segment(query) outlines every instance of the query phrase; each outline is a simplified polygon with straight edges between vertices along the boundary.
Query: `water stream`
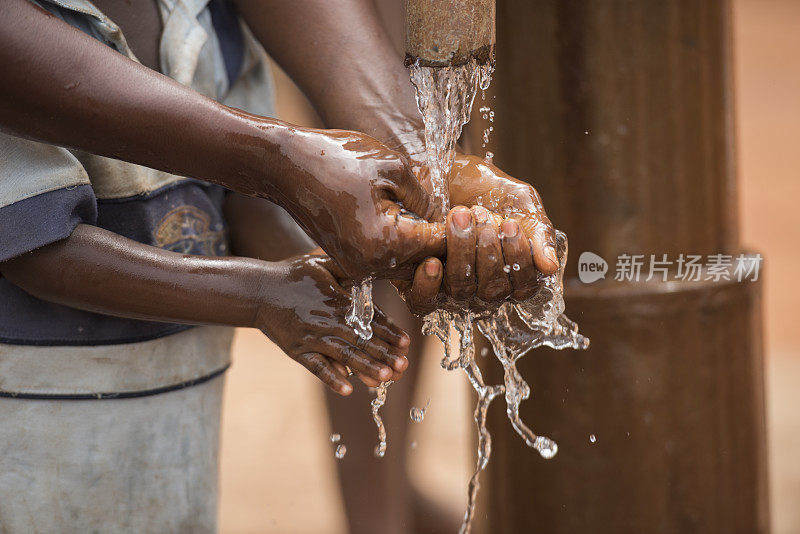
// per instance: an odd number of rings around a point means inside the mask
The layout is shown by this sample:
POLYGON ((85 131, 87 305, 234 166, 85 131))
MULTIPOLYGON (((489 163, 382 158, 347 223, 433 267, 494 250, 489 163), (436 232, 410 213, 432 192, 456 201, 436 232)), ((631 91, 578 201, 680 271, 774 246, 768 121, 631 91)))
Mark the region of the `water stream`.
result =
MULTIPOLYGON (((464 534, 470 530, 480 483, 479 478, 491 455, 491 437, 486 426, 487 411, 491 402, 501 394, 505 399, 507 416, 513 427, 526 443, 547 460, 558 452, 557 444, 548 437, 538 435, 522 421, 519 413, 520 403, 530 397, 531 389, 516 368, 517 361, 530 350, 543 345, 556 349, 586 349, 589 344, 589 339, 579 334, 577 325, 564 315, 563 275, 567 257, 567 242, 565 233, 556 231, 556 247, 560 265, 557 273, 549 276, 539 275, 539 288, 533 297, 522 303, 506 302, 494 311, 478 313, 440 308, 424 318, 423 334, 436 336, 444 343, 445 355, 440 365, 447 370, 463 369, 478 397, 474 417, 478 431, 478 451, 476 468, 469 483, 467 507, 460 532, 464 534), (496 358, 503 367, 503 384, 486 384, 475 358, 473 335, 475 325, 489 341, 496 358)), ((434 194, 444 218, 450 206, 447 179, 454 161, 456 143, 461 133, 462 126, 468 122, 474 98, 479 88, 485 91, 491 80, 492 66, 479 64, 474 60, 464 65, 447 67, 425 67, 415 64, 410 67, 411 80, 416 88, 417 103, 424 120, 427 164, 430 170, 434 194)), ((353 306, 346 320, 364 340, 371 338, 372 302, 372 281, 368 279, 352 288, 353 306)), ((386 400, 386 391, 391 382, 386 382, 375 388, 376 396, 371 403, 372 415, 378 429, 379 442, 375 449, 375 456, 383 457, 386 450, 386 432, 379 411, 386 400)), ((424 418, 424 410, 412 409, 411 416, 413 420, 424 418)), ((492 128, 484 132, 485 143, 492 128)), ((518 267, 511 265, 507 272, 518 267)), ((491 112, 482 108, 481 113, 491 112)))
MULTIPOLYGON (((566 234, 557 231, 557 254, 560 264, 558 272, 549 276, 540 275, 539 288, 533 297, 522 303, 505 302, 497 310, 476 315, 471 312, 440 308, 424 318, 423 333, 436 335, 444 344, 445 356, 440 365, 447 370, 463 369, 478 397, 474 417, 478 431, 478 455, 476 468, 469 483, 468 502, 460 532, 469 532, 474 514, 481 472, 487 465, 491 452, 491 437, 486 425, 487 409, 494 398, 504 395, 507 417, 518 434, 545 459, 551 459, 558 451, 557 443, 547 437, 538 435, 521 420, 519 409, 521 401, 530 398, 531 388, 515 367, 519 358, 532 349, 543 345, 558 349, 568 348, 583 349, 588 348, 589 340, 578 333, 577 325, 564 315, 563 274, 567 256, 566 234), (473 333, 475 325, 489 341, 497 359, 503 367, 503 384, 487 385, 475 360, 473 333)), ((492 68, 473 61, 464 65, 437 68, 414 65, 410 67, 411 81, 416 86, 418 107, 424 118, 427 162, 434 185, 433 190, 445 215, 450 207, 446 184, 455 156, 455 146, 463 126, 469 119, 472 104, 478 88, 485 90, 490 83, 492 68)), ((484 142, 488 141, 491 128, 484 132, 484 142)), ((519 266, 508 266, 508 273, 519 266)), ((486 107, 482 113, 491 111, 486 107)))

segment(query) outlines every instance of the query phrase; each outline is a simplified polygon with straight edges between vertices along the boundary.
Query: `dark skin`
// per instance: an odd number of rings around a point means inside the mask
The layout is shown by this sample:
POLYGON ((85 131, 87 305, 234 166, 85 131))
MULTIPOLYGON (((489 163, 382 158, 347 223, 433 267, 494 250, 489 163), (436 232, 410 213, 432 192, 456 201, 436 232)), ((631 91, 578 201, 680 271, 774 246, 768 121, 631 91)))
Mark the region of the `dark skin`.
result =
MULTIPOLYGON (((0 89, 0 127, 36 139, 68 145, 211 180, 249 194, 264 195, 263 168, 253 166, 271 157, 259 141, 270 130, 256 131, 261 123, 205 103, 189 99, 183 86, 163 88, 164 81, 101 45, 88 54, 85 45, 71 50, 64 46, 68 32, 58 33, 57 46, 46 42, 30 43, 32 34, 47 41, 56 29, 42 31, 22 26, 9 9, 12 0, 3 1, 4 16, 0 18, 0 72, 9 73, 20 61, 22 77, 5 80, 0 89), (80 98, 62 88, 75 82, 75 72, 81 73, 80 98), (23 60, 18 48, 41 44, 23 60), (44 70, 30 69, 30 65, 51 57, 44 70), (243 176, 229 176, 229 169, 244 170, 243 176), (2 101, 15 103, 15 110, 2 108, 2 101), (101 70, 97 77, 86 76, 94 68, 101 70)), ((425 184, 423 129, 406 69, 385 36, 369 0, 310 1, 242 0, 238 8, 254 33, 311 100, 327 127, 363 131, 409 159, 425 184)), ((469 268, 474 275, 456 296, 467 305, 475 306, 479 281, 493 278, 492 271, 478 272, 497 263, 475 260, 497 250, 496 242, 476 251, 477 240, 458 238, 452 215, 447 226, 447 256, 443 244, 421 265, 402 266, 406 278, 414 268, 418 274, 404 290, 408 302, 419 314, 429 311, 442 295, 459 291, 456 276, 469 268), (443 261, 451 274, 443 286, 443 261)), ((395 466, 395 483, 403 480, 402 462, 374 463, 375 473, 356 470, 346 496, 350 511, 372 516, 351 521, 354 532, 373 532, 375 523, 385 525, 387 532, 405 532, 407 523, 391 515, 399 497, 394 493, 386 503, 379 499, 383 492, 349 495, 360 487, 405 489, 404 484, 380 484, 381 469, 395 466)), ((157 68, 158 31, 130 6, 145 4, 148 11, 155 3, 103 0, 96 4, 121 25, 136 56, 148 67, 157 68), (145 31, 135 28, 137 16, 145 31)), ((464 169, 456 165, 449 193, 455 205, 473 206, 472 198, 511 186, 516 181, 498 172, 495 176, 482 174, 467 194, 458 192, 466 184, 456 178, 464 169)), ((408 392, 401 381, 385 411, 391 435, 401 436, 401 425, 392 426, 393 419, 407 423, 408 392)), ((539 252, 537 267, 546 274, 555 270, 555 259, 542 260, 548 239, 534 236, 533 257, 539 252)), ((541 208, 534 190, 527 185, 529 204, 512 218, 521 221, 541 208)), ((337 420, 337 429, 346 429, 345 420, 355 425, 347 435, 357 435, 360 418, 353 418, 349 405, 337 420)), ((514 295, 530 290, 531 279, 511 279, 514 295)), ((367 418, 362 419, 368 440, 364 455, 371 451, 374 428, 367 418)), ((251 248, 237 247, 237 253, 260 257, 257 243, 247 240, 251 248)), ((476 234, 475 217, 470 213, 461 232, 476 234)), ((485 242, 497 239, 506 255, 506 239, 484 231, 485 242)), ((425 217, 434 217, 419 206, 412 210, 425 217)), ((519 245, 511 254, 524 255, 524 246, 519 245)), ((285 130, 275 129, 275 137, 285 130)))
POLYGON ((4 0, 0 31, 0 64, 5 75, 0 94, 0 127, 13 134, 128 161, 164 171, 214 182, 243 193, 268 198, 283 206, 319 245, 334 257, 350 278, 359 279, 369 276, 409 276, 413 266, 427 256, 444 254, 444 232, 440 225, 398 216, 398 201, 422 218, 430 216, 430 203, 403 156, 369 136, 356 132, 307 129, 248 114, 219 104, 150 69, 132 61, 48 14, 27 0, 4 0), (389 267, 389 256, 396 258, 396 268, 389 267))
MULTIPOLYGON (((372 386, 389 379, 399 379, 408 365, 409 336, 377 309, 373 326, 374 336, 367 342, 360 341, 343 319, 350 306, 349 292, 342 286, 344 274, 329 257, 318 254, 305 254, 281 261, 268 262, 251 258, 187 256, 138 243, 94 226, 79 225, 69 238, 1 263, 0 270, 10 281, 38 298, 89 311, 128 318, 194 324, 213 324, 259 328, 289 356, 305 367, 338 394, 347 396, 353 391, 345 366, 349 367, 365 384, 372 386)), ((308 238, 279 243, 280 250, 269 240, 282 212, 270 210, 269 206, 243 205, 234 199, 231 207, 242 215, 229 226, 235 254, 242 249, 256 256, 276 259, 288 253, 297 254, 308 250, 308 238), (260 232, 254 231, 252 221, 257 216, 262 223, 260 232)))
MULTIPOLYGON (((286 208, 310 236, 343 267, 348 276, 357 280, 369 275, 407 279, 425 257, 445 258, 445 228, 439 224, 398 216, 398 201, 425 220, 433 217, 431 201, 412 173, 403 154, 419 168, 423 144, 422 127, 406 72, 383 32, 370 2, 362 0, 284 2, 267 0, 240 2, 239 9, 255 34, 306 92, 329 127, 363 130, 404 154, 388 149, 376 139, 360 133, 299 128, 222 106, 124 57, 23 0, 3 0, 4 16, 0 22, 0 67, 7 76, 0 88, 0 129, 30 138, 67 146, 221 184, 242 193, 267 197, 286 208), (293 37, 314 29, 315 39, 298 43, 293 37)), ((555 272, 557 265, 545 232, 532 236, 534 263, 544 273, 555 272)), ((129 43, 136 52, 154 61, 155 34, 136 29, 129 43)), ((507 176, 484 174, 478 183, 485 194, 507 185, 507 176)), ((132 11, 116 7, 121 27, 147 23, 147 17, 130 18, 132 11)), ((415 301, 430 301, 434 280, 422 280, 414 289, 424 292, 415 301)), ((494 270, 482 272, 487 262, 476 262, 476 278, 491 279, 494 270)), ((450 181, 452 199, 460 198, 461 180, 450 181)), ((106 10, 120 0, 105 0, 106 10)), ((517 292, 531 289, 514 287, 517 292)))

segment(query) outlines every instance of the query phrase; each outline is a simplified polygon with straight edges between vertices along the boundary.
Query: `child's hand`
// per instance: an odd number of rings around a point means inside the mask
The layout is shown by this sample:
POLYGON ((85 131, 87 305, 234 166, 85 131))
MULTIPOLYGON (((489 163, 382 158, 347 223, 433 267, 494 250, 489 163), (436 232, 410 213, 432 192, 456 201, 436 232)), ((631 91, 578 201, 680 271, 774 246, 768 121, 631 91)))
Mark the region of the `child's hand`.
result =
POLYGON ((363 342, 344 321, 351 302, 349 291, 345 290, 337 279, 344 279, 343 274, 330 257, 307 255, 276 263, 277 276, 266 279, 261 284, 261 300, 256 325, 289 356, 304 366, 337 393, 348 396, 353 390, 348 378, 348 368, 368 386, 377 386, 380 382, 398 379, 409 364, 406 356, 410 342, 409 336, 394 324, 376 307, 372 325, 374 337, 363 342))

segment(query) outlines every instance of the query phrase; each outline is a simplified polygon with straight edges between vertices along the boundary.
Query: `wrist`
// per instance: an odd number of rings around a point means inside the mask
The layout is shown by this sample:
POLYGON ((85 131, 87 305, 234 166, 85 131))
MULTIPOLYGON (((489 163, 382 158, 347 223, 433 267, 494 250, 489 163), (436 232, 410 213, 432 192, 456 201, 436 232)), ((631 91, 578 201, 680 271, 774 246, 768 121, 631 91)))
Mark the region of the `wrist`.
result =
POLYGON ((287 152, 292 150, 292 133, 295 128, 282 121, 249 114, 227 107, 225 116, 219 127, 220 133, 218 146, 220 150, 215 155, 217 165, 209 166, 207 180, 218 183, 245 195, 263 198, 279 204, 287 183, 287 152))

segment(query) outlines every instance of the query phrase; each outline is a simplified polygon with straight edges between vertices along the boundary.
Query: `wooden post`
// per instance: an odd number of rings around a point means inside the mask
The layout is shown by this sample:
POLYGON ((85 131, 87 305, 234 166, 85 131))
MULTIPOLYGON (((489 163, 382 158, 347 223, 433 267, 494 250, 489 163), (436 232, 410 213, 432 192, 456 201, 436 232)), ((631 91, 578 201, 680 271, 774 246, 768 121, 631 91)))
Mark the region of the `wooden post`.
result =
POLYGON ((731 15, 728 1, 606 0, 497 0, 497 70, 485 101, 476 98, 471 130, 473 148, 479 147, 485 122, 475 119, 481 106, 490 105, 496 113, 489 148, 502 169, 537 186, 554 224, 568 234, 570 242, 566 310, 593 342, 588 352, 537 350, 525 356, 518 366, 532 387, 532 398, 522 404, 523 418, 538 432, 558 440, 559 454, 548 462, 524 445, 508 424, 499 401, 489 416, 494 448, 481 493, 481 530, 494 533, 753 533, 769 533, 759 282, 651 282, 625 283, 613 280, 619 254, 667 255, 673 262, 682 254, 738 254, 731 50, 731 15), (578 255, 585 250, 598 254, 610 264, 606 280, 589 285, 576 280, 578 255))

